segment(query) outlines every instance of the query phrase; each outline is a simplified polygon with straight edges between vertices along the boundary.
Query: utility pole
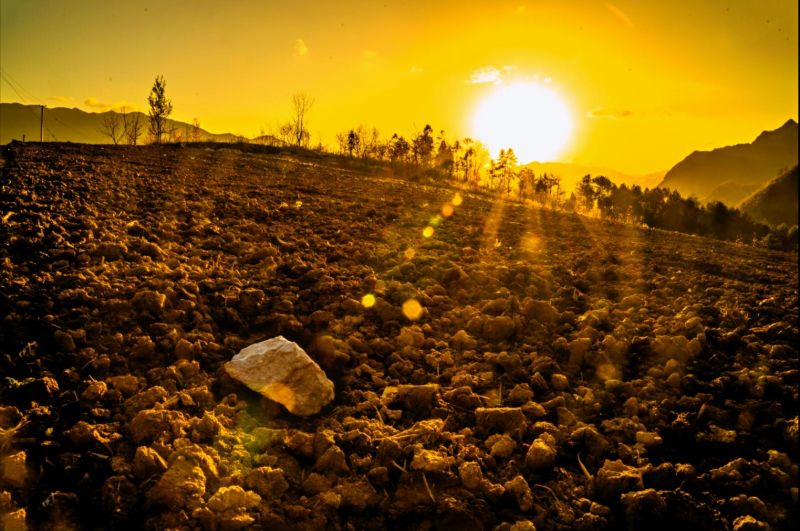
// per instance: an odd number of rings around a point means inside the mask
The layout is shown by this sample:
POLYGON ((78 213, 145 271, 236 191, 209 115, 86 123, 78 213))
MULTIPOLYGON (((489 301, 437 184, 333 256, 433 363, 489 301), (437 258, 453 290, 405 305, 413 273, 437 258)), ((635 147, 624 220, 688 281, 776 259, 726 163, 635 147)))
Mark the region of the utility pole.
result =
POLYGON ((40 143, 44 142, 43 141, 43 121, 45 105, 41 105, 40 110, 40 143))

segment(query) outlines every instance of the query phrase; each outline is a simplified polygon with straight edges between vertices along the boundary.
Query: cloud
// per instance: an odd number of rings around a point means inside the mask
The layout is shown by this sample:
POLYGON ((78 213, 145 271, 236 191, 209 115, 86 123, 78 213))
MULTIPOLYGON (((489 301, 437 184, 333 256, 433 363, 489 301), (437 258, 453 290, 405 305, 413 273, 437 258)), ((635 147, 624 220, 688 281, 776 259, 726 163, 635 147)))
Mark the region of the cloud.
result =
POLYGON ((75 100, 72 97, 68 96, 53 96, 48 98, 48 100, 53 101, 59 103, 68 103, 75 100))
POLYGON ((501 76, 501 72, 496 68, 489 66, 473 71, 468 82, 472 84, 482 84, 487 83, 498 84, 502 83, 501 76))
POLYGON ((362 52, 362 55, 363 59, 368 60, 373 60, 377 58, 378 56, 378 52, 374 50, 370 49, 367 49, 362 52))
POLYGON ((298 38, 295 42, 293 48, 293 55, 296 57, 300 57, 304 56, 308 54, 309 50, 306 44, 303 39, 298 38))
POLYGON ((514 70, 513 66, 507 65, 500 68, 496 68, 492 66, 486 66, 473 71, 466 82, 475 85, 480 85, 488 83, 495 85, 499 85, 503 83, 503 74, 506 74, 514 70))
POLYGON ((629 110, 624 110, 616 111, 607 109, 603 107, 598 107, 586 113, 589 118, 604 119, 611 119, 616 120, 628 118, 634 114, 629 110))
POLYGON ((412 65, 409 69, 409 73, 414 75, 418 75, 424 73, 424 69, 423 68, 416 65, 412 65))
POLYGON ((106 109, 111 108, 112 104, 100 102, 95 97, 91 96, 84 101, 84 105, 87 107, 99 109, 106 109))
POLYGON ((118 112, 124 111, 127 112, 134 112, 138 109, 136 106, 124 100, 112 103, 105 103, 98 100, 95 97, 91 96, 84 101, 84 106, 101 111, 105 111, 112 110, 118 112))
POLYGON ((473 71, 467 83, 474 84, 502 84, 503 80, 502 77, 504 73, 510 72, 514 68, 511 66, 503 66, 500 70, 492 66, 487 66, 473 71))

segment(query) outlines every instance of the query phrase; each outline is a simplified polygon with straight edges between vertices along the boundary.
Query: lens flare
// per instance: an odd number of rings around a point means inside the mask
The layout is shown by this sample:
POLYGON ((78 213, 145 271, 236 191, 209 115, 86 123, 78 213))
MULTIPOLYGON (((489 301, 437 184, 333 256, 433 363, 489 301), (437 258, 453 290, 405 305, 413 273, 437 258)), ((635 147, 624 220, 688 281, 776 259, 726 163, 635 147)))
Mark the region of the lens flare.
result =
POLYGON ((411 247, 409 247, 404 251, 404 255, 406 259, 410 260, 414 258, 416 253, 415 249, 411 247))
POLYGON ((415 321, 422 317, 423 311, 422 305, 415 299, 409 299, 403 303, 402 307, 402 311, 405 316, 410 320, 415 321))
POLYGON ((376 300, 375 296, 373 294, 369 293, 369 294, 364 295, 361 300, 361 304, 366 308, 370 308, 375 305, 376 300))
POLYGON ((427 226, 422 232, 423 237, 428 238, 432 237, 434 233, 434 228, 431 226, 427 226))
POLYGON ((453 197, 451 201, 452 205, 457 207, 461 205, 463 200, 462 196, 458 193, 456 193, 454 197, 453 197))
POLYGON ((453 214, 454 210, 453 205, 449 203, 446 204, 441 207, 441 213, 442 217, 446 218, 451 216, 453 214))

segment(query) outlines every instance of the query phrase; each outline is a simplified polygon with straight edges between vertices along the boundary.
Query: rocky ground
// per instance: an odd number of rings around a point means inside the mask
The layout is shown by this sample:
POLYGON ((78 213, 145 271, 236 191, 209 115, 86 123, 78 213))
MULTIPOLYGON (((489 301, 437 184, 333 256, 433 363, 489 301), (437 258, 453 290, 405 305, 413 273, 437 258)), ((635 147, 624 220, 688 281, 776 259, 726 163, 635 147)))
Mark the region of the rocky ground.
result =
POLYGON ((42 146, 5 147, 0 192, 0 510, 5 529, 104 528, 185 529, 384 529, 768 529, 793 528, 798 522, 798 261, 795 255, 539 210, 476 193, 392 179, 385 168, 318 156, 247 152, 229 148, 42 146), (318 414, 299 418, 228 377, 222 365, 246 345, 279 335, 298 342, 335 383, 335 399, 318 414))

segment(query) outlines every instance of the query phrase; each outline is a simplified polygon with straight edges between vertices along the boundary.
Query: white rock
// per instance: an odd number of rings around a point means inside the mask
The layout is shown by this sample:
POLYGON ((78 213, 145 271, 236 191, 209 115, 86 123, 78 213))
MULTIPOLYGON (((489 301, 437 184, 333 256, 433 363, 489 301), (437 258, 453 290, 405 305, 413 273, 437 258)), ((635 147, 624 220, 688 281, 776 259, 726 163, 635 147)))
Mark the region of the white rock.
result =
POLYGON ((225 369, 230 376, 262 395, 285 406, 288 411, 296 415, 305 416, 317 413, 334 398, 334 385, 318 365, 295 343, 280 336, 262 342, 253 344, 243 349, 225 364, 225 369))

